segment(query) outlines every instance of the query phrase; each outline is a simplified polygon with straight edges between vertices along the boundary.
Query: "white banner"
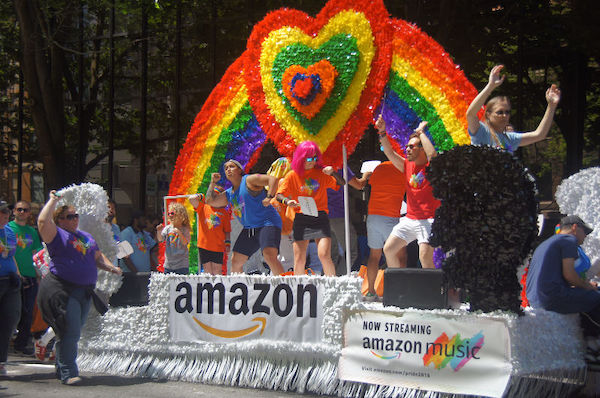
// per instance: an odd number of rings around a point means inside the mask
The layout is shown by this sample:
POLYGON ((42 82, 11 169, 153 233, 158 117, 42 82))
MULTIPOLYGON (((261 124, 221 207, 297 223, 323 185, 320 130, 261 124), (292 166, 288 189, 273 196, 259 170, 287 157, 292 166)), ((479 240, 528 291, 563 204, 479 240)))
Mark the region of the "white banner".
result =
POLYGON ((501 321, 470 316, 458 317, 429 313, 400 312, 391 314, 373 311, 359 311, 348 316, 344 326, 344 346, 338 365, 339 378, 345 380, 457 394, 465 394, 501 397, 509 380, 511 371, 510 354, 510 340, 507 325, 501 321))
POLYGON ((192 276, 172 279, 169 283, 170 296, 169 301, 169 327, 171 339, 175 341, 197 342, 206 341, 224 343, 258 339, 281 340, 299 342, 319 342, 322 336, 322 312, 324 284, 317 281, 307 282, 306 278, 254 278, 230 276, 192 276))

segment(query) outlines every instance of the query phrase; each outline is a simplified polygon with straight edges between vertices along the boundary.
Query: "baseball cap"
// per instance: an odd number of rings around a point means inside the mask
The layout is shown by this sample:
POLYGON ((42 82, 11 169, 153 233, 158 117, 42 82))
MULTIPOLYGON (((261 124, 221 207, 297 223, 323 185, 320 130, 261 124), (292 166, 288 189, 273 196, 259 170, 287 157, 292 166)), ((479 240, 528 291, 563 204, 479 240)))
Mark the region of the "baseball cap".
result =
POLYGON ((569 215, 567 216, 562 218, 560 222, 561 227, 569 225, 573 225, 575 224, 581 227, 586 235, 590 234, 593 230, 590 226, 583 222, 583 221, 579 216, 575 215, 569 215))

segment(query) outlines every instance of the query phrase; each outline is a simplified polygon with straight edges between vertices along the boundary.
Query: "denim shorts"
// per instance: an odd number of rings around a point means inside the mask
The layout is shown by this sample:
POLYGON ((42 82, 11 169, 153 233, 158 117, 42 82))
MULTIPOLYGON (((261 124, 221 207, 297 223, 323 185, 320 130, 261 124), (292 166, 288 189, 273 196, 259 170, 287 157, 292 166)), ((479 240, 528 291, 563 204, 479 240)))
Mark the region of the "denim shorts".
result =
POLYGON ((396 224, 397 226, 399 219, 396 217, 392 217, 377 215, 368 215, 366 224, 367 226, 367 233, 368 247, 374 249, 382 249, 386 241, 393 229, 396 224))

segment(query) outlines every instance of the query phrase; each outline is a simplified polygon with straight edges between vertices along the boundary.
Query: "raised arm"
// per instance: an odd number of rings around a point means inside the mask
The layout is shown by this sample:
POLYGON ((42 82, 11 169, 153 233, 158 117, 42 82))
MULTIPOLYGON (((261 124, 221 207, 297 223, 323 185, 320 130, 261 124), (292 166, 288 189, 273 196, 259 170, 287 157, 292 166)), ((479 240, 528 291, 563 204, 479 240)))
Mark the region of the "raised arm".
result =
POLYGON ((554 83, 546 92, 545 96, 548 104, 545 113, 536 130, 522 134, 519 146, 524 146, 538 142, 546 138, 551 127, 554 115, 560 99, 561 95, 560 89, 554 83))
POLYGON ((53 220, 53 216, 57 202, 59 201, 60 197, 56 195, 56 191, 52 190, 49 195, 49 199, 44 206, 40 212, 37 223, 40 236, 45 243, 49 243, 53 240, 57 233, 57 227, 53 220))
POLYGON ((393 150, 389 141, 387 137, 385 120, 380 115, 375 124, 375 126, 378 132, 379 139, 383 149, 386 156, 394 165, 397 168, 404 173, 404 157, 401 156, 394 151, 393 150))
POLYGON ((263 188, 268 186, 267 196, 263 199, 262 203, 264 207, 268 207, 270 205, 270 201, 274 198, 277 192, 279 179, 273 176, 265 174, 253 174, 246 177, 246 182, 250 189, 255 190, 259 190, 263 188))
POLYGON ((495 65, 490 72, 488 84, 484 88, 475 98, 468 107, 466 114, 468 125, 468 130, 469 134, 475 134, 479 127, 479 119, 477 114, 491 94, 493 90, 501 85, 505 79, 505 75, 499 76, 505 65, 495 65))
POLYGON ((428 161, 437 155, 437 153, 434 146, 426 134, 424 130, 425 126, 427 125, 427 121, 422 121, 417 128, 415 132, 419 133, 419 139, 427 157, 428 161))
POLYGON ((206 204, 215 207, 224 207, 228 204, 226 192, 216 193, 215 194, 214 185, 221 179, 221 175, 218 173, 212 173, 211 177, 211 181, 207 190, 206 197, 206 204))

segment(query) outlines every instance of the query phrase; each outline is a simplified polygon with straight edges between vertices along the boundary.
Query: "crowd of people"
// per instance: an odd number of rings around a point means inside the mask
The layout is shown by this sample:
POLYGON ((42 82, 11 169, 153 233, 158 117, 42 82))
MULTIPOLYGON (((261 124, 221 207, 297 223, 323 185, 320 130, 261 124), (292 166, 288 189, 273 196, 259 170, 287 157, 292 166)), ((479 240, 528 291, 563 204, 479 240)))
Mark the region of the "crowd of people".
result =
MULTIPOLYGON (((266 174, 245 174, 245 166, 231 158, 222 165, 225 178, 232 187, 223 190, 221 173, 213 173, 207 192, 187 196, 197 216, 196 239, 184 203, 175 201, 168 205, 166 218, 150 222, 142 211, 133 211, 130 224, 122 230, 116 223, 116 202, 109 200, 106 220, 118 244, 127 243, 130 251, 110 260, 100 251, 92 235, 78 229, 79 214, 72 205, 56 207, 60 197, 52 191, 36 222, 31 220, 31 204, 21 200, 12 205, 0 200, 0 336, 0 374, 4 373, 11 336, 18 330, 13 342, 14 351, 32 355, 32 329, 36 304, 44 321, 50 326, 49 337, 37 333, 35 346, 38 359, 45 359, 45 347, 49 339, 56 335, 56 373, 61 382, 70 385, 80 382, 76 361, 79 336, 91 305, 98 268, 119 274, 158 271, 158 243, 164 243, 164 273, 189 274, 189 247, 194 243, 198 250, 198 271, 210 274, 242 273, 250 259, 258 256, 273 275, 305 275, 312 264, 318 263, 327 277, 346 274, 345 256, 358 257, 359 235, 353 226, 350 232, 350 252, 346 253, 343 187, 346 183, 357 192, 369 186, 369 198, 361 234, 368 245, 368 254, 357 262, 367 267, 368 289, 365 300, 377 300, 375 281, 383 257, 388 267, 401 268, 407 265, 407 245, 416 240, 422 268, 434 268, 433 251, 429 239, 436 209, 440 205, 427 178, 427 166, 437 152, 427 133, 427 121, 421 122, 409 139, 403 153, 394 152, 388 136, 385 122, 380 116, 374 123, 386 160, 358 177, 348 167, 344 181, 343 172, 323 163, 322 153, 316 143, 309 141, 299 143, 291 159, 278 158, 266 174), (42 279, 31 258, 42 249, 42 241, 51 259, 47 276, 42 279), (239 226, 232 246, 231 240, 236 222, 239 226), (231 268, 227 270, 227 257, 231 257, 231 268), (401 207, 406 196, 406 211, 401 207), (9 222, 11 211, 15 219, 9 222)), ((596 286, 578 279, 573 266, 586 255, 577 249, 591 230, 581 219, 573 216, 562 220, 562 233, 542 244, 534 253, 527 292, 533 305, 559 312, 587 312, 600 319, 600 294, 596 286)), ((517 134, 509 123, 510 100, 502 95, 485 101, 503 81, 501 64, 491 69, 488 83, 467 109, 468 132, 474 145, 488 145, 512 152, 518 147, 538 142, 547 136, 560 96, 560 90, 553 84, 546 93, 547 108, 537 130, 517 134), (484 117, 481 121, 477 115, 485 103, 484 117)))

